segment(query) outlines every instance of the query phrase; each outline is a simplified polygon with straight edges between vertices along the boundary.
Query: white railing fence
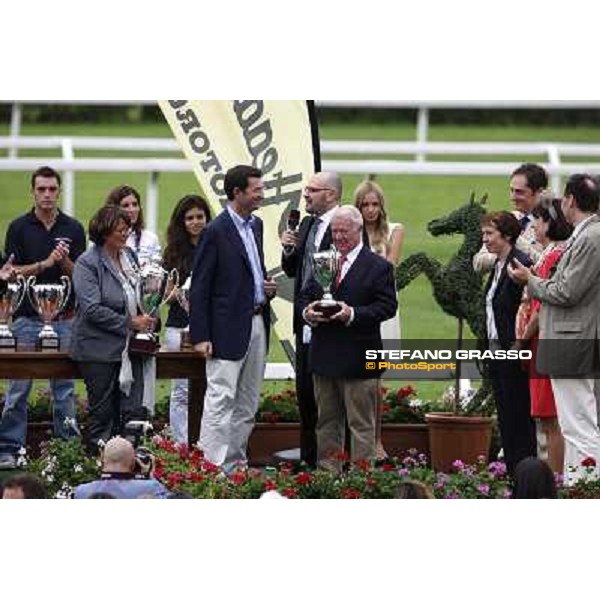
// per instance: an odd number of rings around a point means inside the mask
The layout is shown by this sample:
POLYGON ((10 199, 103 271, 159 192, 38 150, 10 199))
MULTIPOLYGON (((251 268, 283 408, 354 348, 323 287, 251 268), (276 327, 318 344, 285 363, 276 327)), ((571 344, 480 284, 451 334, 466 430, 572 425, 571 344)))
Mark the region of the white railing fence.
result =
MULTIPOLYGON (((377 141, 322 141, 321 146, 322 155, 349 155, 350 159, 323 160, 323 168, 341 173, 368 175, 390 174, 425 175, 507 176, 523 158, 545 156, 547 160, 543 164, 551 176, 551 187, 556 194, 560 192, 561 177, 577 170, 600 174, 600 162, 563 162, 563 159, 591 158, 600 157, 600 144, 501 142, 399 142, 377 141), (478 156, 517 156, 516 161, 477 161, 471 159, 478 156), (465 157, 472 160, 457 161, 427 160, 427 157, 441 157, 451 155, 465 157), (421 157, 420 160, 399 160, 404 155, 421 157)), ((158 185, 160 172, 190 172, 189 162, 183 158, 134 158, 128 157, 110 158, 76 157, 77 151, 172 153, 182 156, 176 140, 164 138, 74 137, 0 137, 0 150, 7 150, 9 158, 0 158, 0 171, 33 171, 42 164, 49 163, 64 174, 63 195, 63 209, 69 214, 75 213, 75 173, 79 171, 120 172, 140 172, 148 174, 146 194, 146 210, 148 227, 156 232, 158 223, 158 185), (59 158, 25 158, 13 156, 21 149, 32 150, 56 150, 59 158)))

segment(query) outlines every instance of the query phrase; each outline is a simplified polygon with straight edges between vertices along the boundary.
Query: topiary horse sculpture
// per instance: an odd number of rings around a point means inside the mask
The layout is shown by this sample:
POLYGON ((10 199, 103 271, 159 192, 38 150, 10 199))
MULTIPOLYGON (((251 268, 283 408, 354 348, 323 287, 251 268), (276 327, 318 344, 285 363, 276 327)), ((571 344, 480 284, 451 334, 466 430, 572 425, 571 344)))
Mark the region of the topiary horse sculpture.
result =
MULTIPOLYGON (((434 298, 445 313, 455 317, 459 320, 459 340, 462 340, 462 322, 466 321, 474 335, 481 340, 485 335, 485 314, 483 302, 482 276, 474 271, 472 264, 473 256, 481 249, 482 239, 480 224, 481 216, 487 211, 484 207, 487 200, 487 194, 476 202, 474 192, 467 202, 446 216, 430 221, 427 227, 432 236, 448 235, 459 233, 464 235, 464 240, 458 251, 446 265, 422 252, 411 255, 401 262, 396 269, 396 288, 400 291, 410 284, 415 278, 424 273, 432 285, 434 298)), ((490 387, 484 378, 481 388, 469 405, 469 412, 474 411, 488 410, 490 387)), ((455 390, 458 396, 458 382, 455 390)))

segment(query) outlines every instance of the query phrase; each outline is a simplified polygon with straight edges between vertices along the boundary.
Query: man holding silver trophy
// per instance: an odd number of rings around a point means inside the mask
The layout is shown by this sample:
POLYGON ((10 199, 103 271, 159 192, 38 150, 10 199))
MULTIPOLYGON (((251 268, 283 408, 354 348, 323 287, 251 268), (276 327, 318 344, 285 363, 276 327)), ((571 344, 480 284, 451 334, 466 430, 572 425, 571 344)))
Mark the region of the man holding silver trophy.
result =
MULTIPOLYGON (((28 281, 27 291, 19 307, 15 307, 12 333, 20 346, 42 349, 68 349, 75 303, 70 291, 70 280, 75 260, 84 252, 86 243, 84 230, 80 223, 62 212, 58 207, 61 182, 60 175, 50 167, 41 167, 31 175, 31 189, 34 205, 31 211, 11 222, 7 231, 5 247, 6 254, 13 256, 16 272, 28 281)), ((0 428, 0 467, 14 466, 16 452, 26 443, 27 412, 27 400, 32 384, 31 380, 9 381, 0 428)), ((73 380, 50 380, 54 403, 54 434, 61 437, 68 437, 74 432, 66 423, 66 418, 75 420, 74 393, 73 380)))
POLYGON ((338 469, 341 463, 336 458, 344 449, 345 425, 347 421, 351 439, 351 457, 352 461, 376 459, 376 426, 379 379, 380 371, 367 366, 365 359, 366 350, 382 349, 380 323, 394 315, 398 306, 394 282, 393 267, 388 261, 372 252, 363 242, 363 220, 359 210, 352 206, 341 206, 335 210, 331 222, 333 247, 328 251, 313 254, 313 277, 301 291, 299 300, 304 320, 313 328, 309 351, 309 366, 313 374, 315 395, 318 409, 317 432, 317 451, 318 465, 325 468, 338 469))

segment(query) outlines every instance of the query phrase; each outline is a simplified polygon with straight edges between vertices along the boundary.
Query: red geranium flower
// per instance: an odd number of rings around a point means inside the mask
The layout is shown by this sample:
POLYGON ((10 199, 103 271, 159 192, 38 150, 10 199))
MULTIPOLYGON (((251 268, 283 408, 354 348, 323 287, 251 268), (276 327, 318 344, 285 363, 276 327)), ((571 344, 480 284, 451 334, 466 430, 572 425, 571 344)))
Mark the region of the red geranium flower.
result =
POLYGON ((590 467, 592 468, 596 466, 596 460, 592 457, 589 456, 582 460, 581 465, 584 467, 590 467))
POLYGON ((361 492, 353 488, 345 488, 342 492, 342 497, 345 499, 357 499, 361 498, 361 492))
POLYGON ((282 492, 281 491, 282 495, 288 498, 297 498, 298 495, 296 490, 292 487, 286 487, 282 492))
POLYGON ((233 473, 230 477, 230 479, 234 485, 242 485, 246 480, 246 472, 241 470, 233 473))
POLYGON ((312 477, 309 473, 305 472, 300 472, 295 478, 295 482, 299 485, 306 485, 311 482, 312 477))
POLYGON ((264 482, 264 487, 266 492, 267 491, 276 490, 277 486, 275 482, 270 479, 266 479, 264 482))

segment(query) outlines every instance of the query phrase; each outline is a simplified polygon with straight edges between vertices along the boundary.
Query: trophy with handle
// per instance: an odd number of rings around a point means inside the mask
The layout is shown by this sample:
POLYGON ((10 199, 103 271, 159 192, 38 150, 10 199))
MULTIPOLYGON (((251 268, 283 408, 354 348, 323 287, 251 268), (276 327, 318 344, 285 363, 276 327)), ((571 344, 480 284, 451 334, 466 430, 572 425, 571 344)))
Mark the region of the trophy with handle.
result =
POLYGON ((6 288, 0 292, 0 350, 16 350, 17 345, 16 340, 9 328, 8 324, 13 314, 17 311, 25 296, 27 287, 25 278, 21 275, 17 275, 16 281, 7 283, 6 288))
POLYGON ((39 315, 43 323, 43 327, 38 337, 36 345, 38 349, 45 350, 60 350, 60 344, 59 336, 53 328, 51 323, 65 307, 71 292, 71 283, 70 278, 64 275, 60 277, 61 284, 37 284, 35 276, 29 277, 27 281, 27 292, 30 302, 39 315))
POLYGON ((341 305, 333 299, 331 292, 331 287, 336 279, 337 273, 340 267, 340 253, 333 245, 328 250, 315 253, 311 255, 313 274, 315 280, 320 284, 324 291, 322 299, 316 305, 314 310, 321 313, 325 317, 330 317, 341 310, 341 305))
MULTIPOLYGON (((157 257, 143 266, 139 269, 136 293, 139 310, 146 316, 156 317, 159 308, 173 296, 178 284, 178 274, 176 270, 167 271, 159 264, 159 260, 157 257)), ((157 335, 151 332, 147 333, 138 332, 130 341, 130 349, 133 353, 146 354, 153 354, 158 350, 159 344, 157 335)))

